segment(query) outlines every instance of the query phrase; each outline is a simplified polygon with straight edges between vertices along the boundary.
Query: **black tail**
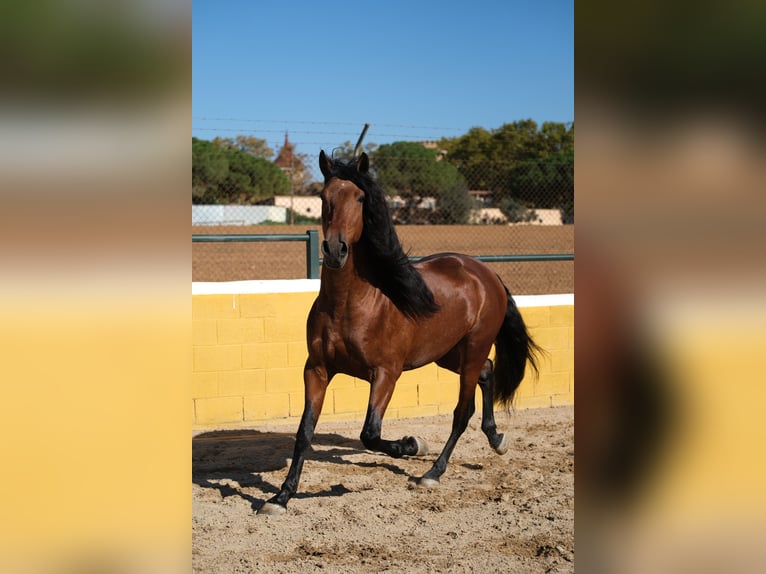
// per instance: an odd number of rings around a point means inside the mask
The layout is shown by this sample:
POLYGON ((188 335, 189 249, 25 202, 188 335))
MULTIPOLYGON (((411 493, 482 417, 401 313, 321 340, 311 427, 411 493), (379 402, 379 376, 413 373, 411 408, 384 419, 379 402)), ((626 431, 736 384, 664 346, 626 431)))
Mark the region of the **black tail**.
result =
POLYGON ((544 350, 535 343, 529 335, 521 315, 510 293, 506 287, 508 303, 504 321, 496 338, 495 345, 496 352, 494 370, 494 399, 496 403, 501 403, 507 410, 511 406, 515 392, 524 377, 527 361, 536 375, 539 374, 537 360, 544 350))

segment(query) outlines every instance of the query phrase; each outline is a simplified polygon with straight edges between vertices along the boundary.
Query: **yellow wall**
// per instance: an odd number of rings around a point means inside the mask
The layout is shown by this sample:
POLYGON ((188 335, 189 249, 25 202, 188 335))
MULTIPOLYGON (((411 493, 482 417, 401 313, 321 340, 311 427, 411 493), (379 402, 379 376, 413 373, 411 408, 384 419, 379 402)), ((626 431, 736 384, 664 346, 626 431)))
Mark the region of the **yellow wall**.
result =
MULTIPOLYGON (((317 292, 192 295, 193 323, 192 407, 193 426, 197 429, 249 426, 265 422, 298 423, 304 404, 302 371, 307 354, 305 339, 305 320, 317 292)), ((540 378, 525 377, 516 393, 514 408, 547 407, 574 403, 574 380, 573 305, 519 307, 533 338, 549 353, 542 361, 540 378)), ((386 419, 452 413, 457 399, 458 376, 433 364, 402 374, 386 413, 386 419)), ((369 386, 368 382, 339 374, 330 384, 322 412, 322 420, 363 420, 366 413, 369 386)), ((477 406, 481 396, 477 391, 477 406)))

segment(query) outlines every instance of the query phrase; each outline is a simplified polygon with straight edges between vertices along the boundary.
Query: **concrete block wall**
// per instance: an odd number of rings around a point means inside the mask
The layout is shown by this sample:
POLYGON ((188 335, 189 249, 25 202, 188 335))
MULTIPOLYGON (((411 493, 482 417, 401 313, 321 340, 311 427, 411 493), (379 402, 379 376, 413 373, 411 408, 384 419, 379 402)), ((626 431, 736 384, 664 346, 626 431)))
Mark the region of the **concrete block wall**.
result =
MULTIPOLYGON (((219 284, 193 284, 192 307, 193 332, 192 373, 192 419, 194 429, 245 427, 267 422, 297 425, 304 407, 303 368, 307 355, 305 336, 306 318, 318 290, 318 280, 239 282, 219 284)), ((574 403, 573 295, 515 297, 532 337, 548 352, 541 362, 540 378, 525 377, 516 394, 514 408, 547 407, 574 403)), ((458 376, 433 364, 401 374, 385 418, 401 418, 451 413, 457 400, 458 376)), ((321 416, 322 420, 364 420, 370 385, 365 381, 338 374, 329 386, 321 416)), ((480 394, 477 390, 477 406, 480 406, 480 394)))

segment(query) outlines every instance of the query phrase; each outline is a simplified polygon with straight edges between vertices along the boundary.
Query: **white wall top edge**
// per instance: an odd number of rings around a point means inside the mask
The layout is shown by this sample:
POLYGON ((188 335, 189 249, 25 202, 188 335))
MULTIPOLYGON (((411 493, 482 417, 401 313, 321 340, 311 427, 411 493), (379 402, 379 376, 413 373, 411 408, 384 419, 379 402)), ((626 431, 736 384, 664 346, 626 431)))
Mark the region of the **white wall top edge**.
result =
POLYGON ((574 294, 545 294, 543 295, 517 295, 513 297, 517 307, 532 307, 555 306, 574 306, 574 294))
POLYGON ((192 295, 237 294, 291 293, 308 292, 319 292, 320 279, 294 279, 292 280, 255 280, 220 282, 192 282, 192 295))
MULTIPOLYGON (((320 279, 294 279, 292 280, 257 280, 222 282, 192 282, 192 295, 242 294, 288 293, 319 292, 320 279)), ((564 306, 569 305, 574 305, 574 294, 548 294, 544 295, 516 295, 514 299, 518 307, 564 306)))

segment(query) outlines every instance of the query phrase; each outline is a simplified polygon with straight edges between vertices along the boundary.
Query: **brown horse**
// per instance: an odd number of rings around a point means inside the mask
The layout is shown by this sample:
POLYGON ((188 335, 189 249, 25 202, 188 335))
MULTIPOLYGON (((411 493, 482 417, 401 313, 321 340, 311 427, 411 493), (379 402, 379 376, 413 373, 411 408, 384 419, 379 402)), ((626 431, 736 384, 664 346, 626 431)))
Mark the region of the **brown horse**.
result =
POLYGON ((535 372, 537 347, 528 334, 524 322, 508 290, 494 272, 474 258, 454 253, 435 254, 412 265, 399 243, 383 193, 368 172, 370 162, 364 152, 357 162, 330 161, 322 150, 319 161, 324 180, 322 197, 323 263, 320 290, 307 319, 308 358, 304 367, 305 407, 297 434, 291 466, 279 493, 261 507, 258 514, 284 514, 288 501, 296 492, 307 448, 309 448, 329 383, 338 372, 370 381, 370 398, 361 436, 364 447, 395 457, 421 455, 428 451, 424 440, 409 436, 396 441, 381 438, 382 420, 401 372, 433 362, 460 375, 460 388, 450 436, 431 469, 418 481, 421 485, 436 486, 455 446, 475 410, 475 391, 478 384, 482 392, 482 429, 494 451, 502 455, 508 448, 507 438, 496 431, 492 404, 497 401, 508 407, 529 363, 535 372), (493 342, 496 350, 494 364, 488 358, 493 342))

